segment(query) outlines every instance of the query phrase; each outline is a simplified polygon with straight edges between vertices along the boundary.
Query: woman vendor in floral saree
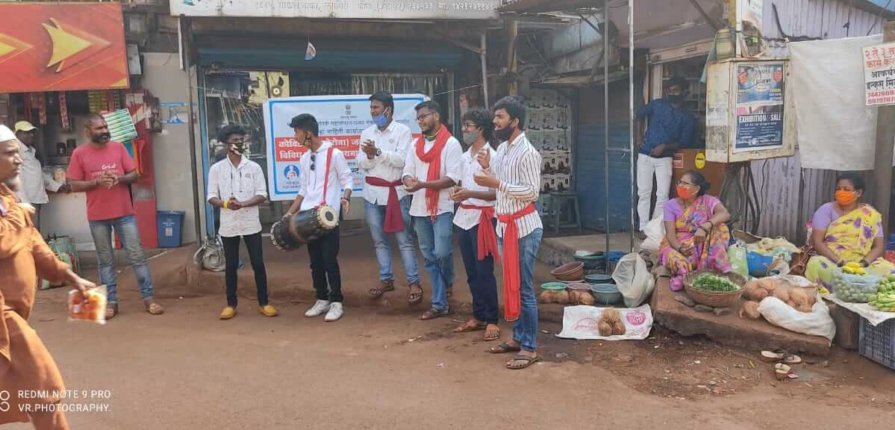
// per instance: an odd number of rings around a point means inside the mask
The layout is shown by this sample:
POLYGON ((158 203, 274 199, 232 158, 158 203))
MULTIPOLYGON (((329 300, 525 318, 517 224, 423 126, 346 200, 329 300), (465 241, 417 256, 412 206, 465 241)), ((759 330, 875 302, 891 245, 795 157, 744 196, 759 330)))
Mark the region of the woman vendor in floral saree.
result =
POLYGON ((805 277, 814 282, 820 281, 830 286, 835 269, 851 262, 856 262, 867 268, 869 273, 883 276, 895 272, 895 265, 882 258, 885 248, 881 214, 871 206, 859 202, 864 190, 864 181, 858 174, 844 173, 837 178, 834 200, 823 205, 816 211, 812 219, 811 244, 815 255, 808 261, 805 272, 805 277))
POLYGON ((683 289, 683 279, 689 272, 701 270, 711 270, 723 273, 729 272, 731 267, 727 254, 727 249, 730 239, 730 232, 726 224, 730 217, 729 212, 717 198, 705 194, 710 186, 702 174, 695 171, 689 171, 682 176, 676 186, 677 198, 667 202, 664 208, 664 221, 666 233, 660 248, 660 262, 668 268, 672 275, 671 288, 675 292, 683 289))

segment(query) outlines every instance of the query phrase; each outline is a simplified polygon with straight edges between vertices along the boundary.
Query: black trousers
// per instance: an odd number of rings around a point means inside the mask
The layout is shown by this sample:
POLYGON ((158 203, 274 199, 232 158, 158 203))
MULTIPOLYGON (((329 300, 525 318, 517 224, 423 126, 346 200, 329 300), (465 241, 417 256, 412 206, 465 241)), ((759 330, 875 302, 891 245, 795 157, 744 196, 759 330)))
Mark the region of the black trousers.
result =
POLYGON ((240 259, 239 252, 240 237, 245 242, 246 246, 254 273, 258 302, 260 306, 264 306, 268 304, 268 294, 266 268, 263 261, 262 240, 262 236, 260 232, 255 234, 245 236, 225 237, 221 237, 225 254, 226 264, 225 278, 226 280, 226 290, 228 306, 236 307, 238 302, 237 295, 237 273, 240 259))
POLYGON ((479 225, 469 230, 464 230, 455 226, 455 235, 457 236, 473 301, 473 314, 476 320, 486 323, 493 324, 498 324, 498 297, 496 279, 494 273, 494 257, 489 255, 482 260, 477 260, 478 236, 479 225))
POLYGON ((307 244, 313 281, 317 299, 333 302, 343 302, 340 269, 338 262, 338 256, 340 245, 340 239, 339 226, 325 235, 307 244))

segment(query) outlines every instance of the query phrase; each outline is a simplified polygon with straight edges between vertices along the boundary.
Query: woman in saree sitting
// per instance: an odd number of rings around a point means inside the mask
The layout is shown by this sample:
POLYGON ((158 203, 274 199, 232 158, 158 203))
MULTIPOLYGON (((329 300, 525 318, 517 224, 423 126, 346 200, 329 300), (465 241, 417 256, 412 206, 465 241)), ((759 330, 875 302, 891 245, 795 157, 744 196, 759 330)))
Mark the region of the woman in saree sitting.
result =
POLYGON ((668 268, 672 275, 671 288, 675 292, 683 289, 683 279, 689 272, 701 270, 711 270, 723 273, 729 272, 731 267, 727 254, 727 249, 730 238, 730 232, 726 224, 730 217, 729 212, 717 198, 705 194, 711 186, 702 174, 695 171, 689 171, 682 176, 676 186, 677 198, 667 202, 664 207, 664 221, 666 233, 660 248, 660 262, 668 268))
POLYGON ((852 262, 856 262, 867 268, 868 272, 877 275, 886 275, 895 271, 895 265, 882 258, 885 248, 881 214, 870 205, 860 203, 864 188, 864 182, 860 175, 845 172, 837 178, 834 200, 823 205, 816 211, 812 219, 811 245, 814 256, 807 262, 805 277, 814 282, 820 281, 830 286, 836 268, 852 262))

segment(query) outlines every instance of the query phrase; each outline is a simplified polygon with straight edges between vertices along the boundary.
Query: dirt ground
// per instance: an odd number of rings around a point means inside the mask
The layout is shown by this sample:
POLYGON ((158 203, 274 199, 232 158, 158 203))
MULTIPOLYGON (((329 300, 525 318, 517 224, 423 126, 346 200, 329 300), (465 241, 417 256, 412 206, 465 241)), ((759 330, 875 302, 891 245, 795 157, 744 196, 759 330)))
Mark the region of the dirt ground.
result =
MULTIPOLYGON (((641 427, 736 429, 889 429, 895 421, 895 373, 855 354, 837 349, 826 359, 807 358, 807 363, 795 367, 801 378, 780 383, 773 378, 772 365, 758 361, 754 351, 737 351, 697 338, 682 338, 657 327, 647 340, 636 342, 569 341, 555 338, 559 323, 542 323, 539 340, 545 361, 520 372, 503 368, 508 357, 487 354, 478 334, 453 334, 450 330, 467 316, 462 305, 453 317, 424 322, 416 319, 419 310, 382 303, 374 305, 347 298, 345 319, 331 324, 302 317, 312 299, 308 286, 299 294, 276 294, 272 303, 281 309, 280 317, 268 319, 254 311, 251 290, 241 289, 240 315, 230 321, 216 320, 224 296, 212 295, 180 298, 165 285, 156 285, 168 313, 156 318, 140 311, 134 287, 122 282, 122 314, 104 326, 66 321, 63 290, 41 291, 31 322, 56 358, 69 389, 88 394, 67 402, 73 407, 93 406, 101 411, 68 413, 73 429, 113 429, 476 428, 624 428, 641 427)), ((351 245, 345 253, 346 287, 365 290, 376 274, 369 262, 372 253, 351 245)), ((457 301, 466 296, 462 266, 458 265, 457 301)), ((399 303, 404 297, 401 291, 388 300, 399 303)), ((251 279, 251 270, 244 269, 240 279, 251 279)), ((26 429, 30 426, 17 424, 3 428, 26 429)), ((297 275, 296 283, 306 283, 305 275, 297 275)), ((504 324, 504 339, 511 333, 504 324)))

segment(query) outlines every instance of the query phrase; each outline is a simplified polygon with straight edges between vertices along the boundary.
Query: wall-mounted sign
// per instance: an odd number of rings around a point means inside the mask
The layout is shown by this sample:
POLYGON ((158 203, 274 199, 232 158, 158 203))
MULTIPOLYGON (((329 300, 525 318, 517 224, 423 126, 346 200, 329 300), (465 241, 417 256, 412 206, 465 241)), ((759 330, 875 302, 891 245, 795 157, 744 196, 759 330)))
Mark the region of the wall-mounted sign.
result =
POLYGON ((865 84, 865 101, 867 106, 884 105, 891 105, 895 104, 895 43, 887 44, 863 48, 865 84))
POLYGON ((501 0, 458 0, 454 1, 432 0, 170 0, 171 15, 222 17, 283 17, 377 19, 492 19, 497 17, 496 8, 500 6, 501 0))
POLYGON ((120 3, 0 3, 0 16, 9 17, 0 28, 0 92, 21 92, 102 89, 123 89, 129 86, 122 10, 120 3))

